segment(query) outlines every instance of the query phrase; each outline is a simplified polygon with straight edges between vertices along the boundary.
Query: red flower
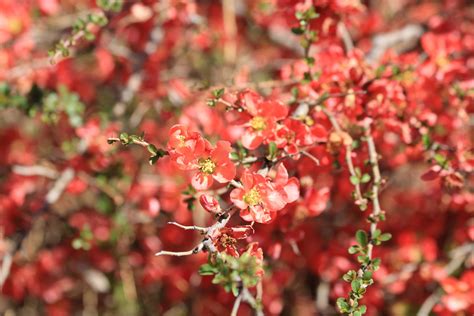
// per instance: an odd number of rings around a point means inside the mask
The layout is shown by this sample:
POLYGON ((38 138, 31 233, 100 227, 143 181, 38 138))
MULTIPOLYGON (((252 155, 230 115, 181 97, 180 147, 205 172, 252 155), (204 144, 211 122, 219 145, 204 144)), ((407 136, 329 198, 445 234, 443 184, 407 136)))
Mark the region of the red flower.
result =
POLYGON ((281 210, 286 204, 286 196, 281 194, 278 190, 272 187, 262 175, 245 170, 241 178, 241 180, 243 187, 234 189, 230 195, 231 200, 237 207, 241 209, 240 216, 247 221, 253 221, 261 223, 266 223, 272 220, 275 216, 276 211, 281 210))
POLYGON ((192 186, 198 190, 207 190, 213 183, 213 178, 220 183, 227 183, 235 178, 236 170, 235 166, 229 157, 231 150, 230 142, 224 141, 219 141, 217 144, 215 149, 210 150, 209 154, 206 153, 198 159, 198 172, 192 177, 192 186))
POLYGON ((298 120, 288 118, 284 120, 282 126, 278 130, 275 135, 275 142, 279 148, 283 148, 288 154, 293 155, 298 154, 299 148, 310 145, 314 144, 315 140, 313 136, 309 127, 298 120))
POLYGON ((219 230, 215 236, 212 236, 212 238, 216 247, 219 252, 225 252, 235 257, 240 257, 239 253, 237 249, 237 240, 241 239, 245 239, 254 233, 254 229, 249 225, 241 225, 243 226, 224 227, 219 230))
POLYGON ((171 159, 177 163, 180 169, 185 170, 191 170, 196 168, 197 164, 196 157, 205 152, 207 146, 209 146, 208 142, 204 140, 198 132, 191 132, 185 127, 181 125, 175 125, 170 129, 169 134, 168 149, 171 159))
POLYGON ((221 212, 222 210, 216 198, 213 197, 205 194, 204 194, 200 196, 199 201, 202 207, 207 211, 211 213, 217 214, 221 212))
POLYGON ((297 178, 293 177, 289 178, 287 169, 282 162, 277 168, 276 175, 273 181, 274 187, 279 191, 281 195, 285 200, 286 203, 290 203, 296 201, 299 197, 300 194, 299 189, 299 182, 297 178))
POLYGON ((179 168, 183 170, 198 170, 193 176, 191 182, 193 187, 198 190, 206 190, 212 185, 214 179, 222 184, 231 181, 235 176, 236 171, 235 166, 230 159, 229 155, 232 150, 229 142, 225 141, 219 141, 215 148, 206 140, 197 132, 190 132, 181 125, 174 125, 170 131, 170 138, 168 144, 168 148, 171 159, 176 162, 179 168))
POLYGON ((255 149, 267 139, 275 132, 277 125, 277 121, 286 118, 288 114, 288 107, 278 101, 265 101, 258 97, 257 98, 253 92, 245 91, 239 95, 242 106, 252 118, 244 125, 247 127, 242 137, 242 145, 248 149, 255 149))

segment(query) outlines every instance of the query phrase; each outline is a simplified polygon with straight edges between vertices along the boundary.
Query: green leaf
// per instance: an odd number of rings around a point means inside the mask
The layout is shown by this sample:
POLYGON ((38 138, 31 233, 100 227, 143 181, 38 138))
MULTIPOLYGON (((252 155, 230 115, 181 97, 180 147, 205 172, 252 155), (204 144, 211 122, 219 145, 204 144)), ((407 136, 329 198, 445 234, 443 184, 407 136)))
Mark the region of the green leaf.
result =
POLYGON ((213 90, 212 93, 214 97, 219 99, 220 98, 222 97, 225 91, 225 88, 221 88, 219 89, 213 90))
POLYGON ((351 254, 355 254, 355 253, 359 252, 360 248, 359 246, 355 245, 353 246, 352 246, 348 248, 348 252, 351 254))
POLYGON ((368 243, 368 237, 366 232, 362 230, 358 230, 355 236, 358 243, 361 247, 366 247, 368 243))
POLYGON ((381 260, 380 258, 376 258, 372 260, 372 264, 374 271, 378 270, 379 266, 380 267, 381 260))
POLYGON ((381 241, 387 241, 391 239, 392 237, 393 236, 389 233, 384 233, 382 234, 377 238, 381 241))
POLYGON ((372 235, 371 237, 374 239, 376 239, 381 235, 381 231, 380 229, 376 229, 372 235))
POLYGON ((432 142, 430 136, 428 134, 424 134, 423 136, 422 134, 422 142, 425 150, 430 148, 432 142))
POLYGON ((370 280, 372 277, 373 273, 370 271, 365 271, 362 277, 365 280, 370 280))
POLYGON ((147 147, 148 151, 153 155, 156 156, 158 152, 158 149, 153 144, 149 144, 147 147))
POLYGON ((438 153, 437 152, 434 156, 434 160, 440 165, 444 167, 447 162, 447 158, 444 156, 438 153))
POLYGON ((207 263, 205 264, 203 264, 199 269, 199 274, 202 275, 212 275, 216 273, 217 271, 217 269, 213 266, 207 263))
POLYGON ((360 179, 356 176, 354 175, 350 177, 350 181, 354 186, 359 184, 360 183, 360 179))
POLYGON ((351 282, 356 276, 356 271, 352 270, 349 271, 345 274, 343 276, 343 280, 347 282, 351 282))
POLYGON ((357 291, 358 293, 361 287, 361 281, 358 279, 351 281, 351 287, 353 291, 357 293, 357 291))
POLYGON ((350 306, 346 301, 345 298, 340 297, 340 298, 337 299, 336 304, 340 311, 343 312, 347 312, 349 310, 350 306))
POLYGON ((124 145, 128 144, 129 142, 129 135, 126 133, 121 133, 119 136, 119 138, 124 145))
POLYGON ((363 183, 367 183, 371 180, 371 176, 368 174, 363 174, 360 180, 362 184, 363 183))
POLYGON ((77 250, 82 248, 82 244, 83 244, 82 240, 78 238, 77 238, 72 241, 72 248, 77 250))
POLYGON ((300 35, 304 34, 304 30, 305 32, 304 28, 300 27, 293 27, 295 28, 291 28, 291 30, 294 34, 299 35, 300 35))
POLYGON ((276 156, 277 152, 277 146, 275 142, 270 142, 268 146, 268 150, 269 154, 268 156, 269 160, 273 160, 276 156))

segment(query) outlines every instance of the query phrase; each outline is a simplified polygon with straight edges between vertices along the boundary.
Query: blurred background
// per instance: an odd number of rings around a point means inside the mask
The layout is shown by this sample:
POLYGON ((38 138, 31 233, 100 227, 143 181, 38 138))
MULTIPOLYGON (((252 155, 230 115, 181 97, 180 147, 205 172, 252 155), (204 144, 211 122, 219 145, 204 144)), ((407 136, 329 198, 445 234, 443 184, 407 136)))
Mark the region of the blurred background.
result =
MULTIPOLYGON (((150 167, 147 152, 139 147, 107 144, 107 139, 123 131, 133 134, 144 133, 146 140, 162 147, 166 144, 169 127, 178 122, 202 131, 210 139, 236 140, 240 129, 231 125, 224 109, 206 104, 214 88, 252 89, 266 96, 291 101, 295 91, 314 97, 343 88, 356 89, 369 81, 361 79, 389 72, 394 81, 378 81, 372 95, 335 98, 328 106, 352 108, 378 100, 373 112, 395 113, 376 138, 385 182, 380 199, 388 217, 382 228, 395 237, 375 252, 384 262, 363 302, 369 306, 369 315, 414 315, 430 295, 436 292, 435 313, 442 315, 474 315, 474 311, 472 149, 473 130, 474 8, 471 1, 245 0, 169 0, 165 1, 91 0, 0 0, 0 294, 0 314, 10 315, 229 315, 235 297, 199 274, 199 266, 208 260, 205 254, 179 258, 154 256, 158 250, 189 250, 201 239, 197 233, 166 225, 171 219, 184 224, 206 225, 213 221, 188 190, 189 175, 179 170, 165 158, 150 167), (298 86, 307 68, 300 37, 290 30, 297 24, 294 12, 313 4, 320 16, 311 23, 318 36, 308 53, 315 58, 314 71, 320 76, 308 85, 298 86), (421 179, 438 153, 450 160, 458 172, 430 182, 421 179), (422 136, 423 127, 433 133, 430 141, 422 136)), ((335 299, 349 291, 341 276, 358 264, 347 252, 356 229, 368 225, 351 198, 352 188, 342 161, 322 144, 311 152, 323 163, 317 167, 308 160, 292 165, 301 181, 303 195, 272 224, 255 226, 256 234, 247 241, 258 241, 264 250, 266 270, 263 283, 265 312, 269 315, 336 315, 335 299)), ((242 304, 239 315, 252 315, 250 307, 242 304)), ((316 112, 311 119, 323 120, 316 112)))

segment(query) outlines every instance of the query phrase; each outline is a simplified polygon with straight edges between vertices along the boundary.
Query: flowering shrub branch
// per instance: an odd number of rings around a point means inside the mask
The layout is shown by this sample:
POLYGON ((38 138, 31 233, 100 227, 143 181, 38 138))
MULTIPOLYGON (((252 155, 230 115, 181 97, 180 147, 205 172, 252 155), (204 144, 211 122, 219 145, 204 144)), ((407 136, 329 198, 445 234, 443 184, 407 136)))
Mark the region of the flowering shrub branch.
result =
POLYGON ((34 309, 49 315, 88 314, 127 314, 260 315, 365 314, 473 314, 473 182, 472 119, 474 104, 472 49, 474 25, 465 1, 405 1, 403 6, 387 1, 199 1, 191 0, 169 1, 77 0, 64 3, 57 0, 17 1, 0 1, 0 179, 0 314, 22 314, 34 309), (139 162, 145 155, 110 144, 144 148, 149 164, 139 162), (65 34, 51 52, 51 67, 46 50, 65 34), (89 41, 85 47, 75 47, 82 39, 89 41))

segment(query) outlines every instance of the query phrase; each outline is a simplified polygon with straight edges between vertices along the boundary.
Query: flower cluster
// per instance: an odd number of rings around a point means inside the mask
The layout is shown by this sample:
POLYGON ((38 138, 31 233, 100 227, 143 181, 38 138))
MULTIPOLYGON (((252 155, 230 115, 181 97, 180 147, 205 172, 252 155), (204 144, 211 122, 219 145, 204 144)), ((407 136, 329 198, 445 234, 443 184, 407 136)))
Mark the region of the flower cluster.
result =
POLYGON ((218 141, 215 148, 197 132, 192 132, 181 125, 175 125, 170 130, 170 136, 168 144, 168 149, 172 160, 175 161, 180 169, 185 170, 195 171, 192 180, 192 186, 198 190, 206 190, 210 188, 215 180, 220 183, 227 183, 234 179, 236 173, 236 169, 229 156, 231 151, 230 143, 225 141, 218 141))

